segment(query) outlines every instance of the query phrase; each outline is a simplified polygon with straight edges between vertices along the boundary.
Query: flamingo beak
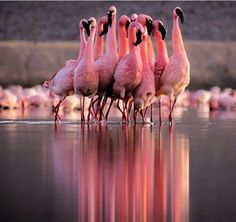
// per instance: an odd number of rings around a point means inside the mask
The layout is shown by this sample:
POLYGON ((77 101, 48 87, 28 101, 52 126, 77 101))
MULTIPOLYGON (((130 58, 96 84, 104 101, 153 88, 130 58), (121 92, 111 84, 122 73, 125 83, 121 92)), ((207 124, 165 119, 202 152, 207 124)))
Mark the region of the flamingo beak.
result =
POLYGON ((153 28, 153 23, 152 25, 153 21, 151 19, 147 18, 146 19, 146 24, 145 24, 147 27, 148 35, 151 35, 153 28))
POLYGON ((138 30, 136 33, 136 39, 137 39, 135 43, 134 44, 135 46, 139 45, 142 41, 142 34, 141 30, 138 30))
POLYGON ((105 23, 103 26, 103 30, 102 31, 99 35, 99 36, 106 35, 108 31, 108 23, 105 23))
POLYGON ((90 29, 89 28, 91 21, 85 22, 84 20, 82 23, 85 30, 88 36, 90 35, 90 29))
POLYGON ((160 22, 159 25, 158 29, 161 33, 162 37, 162 40, 164 40, 167 32, 166 28, 164 26, 164 24, 163 26, 160 22))
POLYGON ((111 28, 112 24, 112 11, 108 11, 107 15, 108 17, 108 24, 111 28))
POLYGON ((126 21, 125 28, 126 36, 128 39, 128 30, 130 23, 130 21, 126 21))
POLYGON ((174 11, 176 11, 176 13, 179 17, 181 21, 182 24, 184 21, 185 16, 184 15, 183 11, 179 8, 178 8, 174 11))

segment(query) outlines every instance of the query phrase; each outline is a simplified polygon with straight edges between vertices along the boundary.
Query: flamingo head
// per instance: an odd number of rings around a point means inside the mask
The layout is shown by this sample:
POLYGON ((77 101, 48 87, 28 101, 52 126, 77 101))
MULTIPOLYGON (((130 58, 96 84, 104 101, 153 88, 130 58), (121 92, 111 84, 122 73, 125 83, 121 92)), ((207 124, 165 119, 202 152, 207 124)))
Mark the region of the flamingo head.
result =
POLYGON ((108 17, 106 16, 104 16, 100 18, 98 22, 98 28, 99 36, 106 35, 108 31, 108 17))
POLYGON ((111 6, 108 11, 107 14, 108 20, 108 24, 111 28, 112 24, 112 21, 115 16, 116 16, 116 7, 115 6, 111 6))
POLYGON ((182 24, 184 21, 185 16, 181 8, 180 7, 176 7, 173 12, 173 17, 175 18, 179 17, 181 21, 182 24))
POLYGON ((130 18, 132 22, 136 21, 136 20, 138 16, 136 13, 133 13, 130 18))
POLYGON ((81 27, 82 25, 85 30, 88 36, 90 35, 90 29, 89 28, 90 24, 87 20, 83 19, 80 21, 81 27))
POLYGON ((88 20, 89 28, 90 26, 90 31, 94 29, 95 27, 96 29, 96 19, 94 17, 90 17, 88 20))
POLYGON ((144 14, 140 14, 137 18, 136 21, 140 23, 144 27, 146 26, 147 28, 148 34, 149 36, 152 32, 153 28, 153 19, 149 16, 144 14))
POLYGON ((129 27, 129 30, 136 28, 136 42, 133 44, 136 46, 138 45, 142 42, 143 38, 144 34, 145 36, 145 30, 144 28, 140 23, 136 22, 132 22, 129 27))
POLYGON ((161 21, 159 20, 155 20, 153 23, 153 32, 157 32, 159 35, 160 37, 161 35, 162 40, 164 40, 166 35, 167 31, 165 27, 161 21))
POLYGON ((128 37, 128 29, 131 22, 130 18, 128 16, 124 15, 123 14, 120 18, 119 23, 120 26, 125 27, 126 36, 128 37))

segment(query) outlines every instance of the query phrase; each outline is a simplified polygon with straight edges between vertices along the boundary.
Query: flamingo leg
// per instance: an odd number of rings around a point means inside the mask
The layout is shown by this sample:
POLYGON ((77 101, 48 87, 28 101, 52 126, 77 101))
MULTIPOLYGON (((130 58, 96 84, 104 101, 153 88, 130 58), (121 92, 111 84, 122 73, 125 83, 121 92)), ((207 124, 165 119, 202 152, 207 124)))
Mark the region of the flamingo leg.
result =
POLYGON ((136 110, 134 110, 134 116, 133 114, 134 124, 138 123, 137 122, 137 117, 138 111, 136 110))
POLYGON ((85 123, 85 119, 84 112, 85 106, 84 108, 85 104, 85 97, 83 96, 82 100, 82 104, 81 117, 81 123, 85 123))
POLYGON ((150 112, 150 120, 152 124, 153 122, 153 107, 151 103, 150 112))
POLYGON ((169 116, 169 124, 173 125, 172 124, 172 107, 171 102, 172 102, 170 98, 169 104, 170 103, 169 107, 170 111, 169 116))
POLYGON ((60 99, 58 103, 54 108, 55 117, 55 121, 56 123, 59 118, 60 122, 62 120, 58 113, 59 113, 59 109, 61 104, 67 96, 66 94, 62 99, 60 99))
POLYGON ((91 99, 90 104, 88 110, 87 121, 89 124, 90 120, 90 115, 92 114, 93 116, 92 109, 93 99, 91 99))
POLYGON ((109 107, 105 116, 106 122, 108 120, 108 116, 112 105, 114 100, 112 97, 109 107))
POLYGON ((161 108, 161 100, 160 98, 158 103, 159 107, 159 124, 162 125, 162 121, 161 108))
POLYGON ((132 101, 130 101, 128 105, 127 119, 128 124, 130 121, 130 115, 132 108, 132 104, 133 106, 132 101))
POLYGON ((98 100, 95 114, 95 118, 98 119, 98 114, 99 112, 102 99, 102 97, 100 94, 98 98, 97 100, 98 100))
POLYGON ((103 100, 102 105, 100 109, 100 114, 99 121, 102 121, 103 114, 103 110, 107 101, 107 98, 109 97, 105 96, 103 100))
POLYGON ((140 110, 140 113, 142 118, 142 122, 144 125, 145 121, 145 116, 147 107, 145 110, 146 111, 140 110))

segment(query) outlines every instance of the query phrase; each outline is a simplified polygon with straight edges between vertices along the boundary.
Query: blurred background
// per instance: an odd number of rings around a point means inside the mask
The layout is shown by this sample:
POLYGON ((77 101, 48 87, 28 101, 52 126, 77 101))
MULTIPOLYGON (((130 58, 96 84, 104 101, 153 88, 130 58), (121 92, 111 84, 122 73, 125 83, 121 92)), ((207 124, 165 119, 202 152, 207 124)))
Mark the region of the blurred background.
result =
POLYGON ((110 1, 100 2, 1 2, 0 3, 0 85, 7 86, 11 84, 20 84, 24 86, 31 86, 42 82, 61 68, 68 59, 76 58, 79 52, 79 23, 80 19, 92 16, 98 19, 105 14, 111 5, 117 6, 118 18, 125 13, 129 16, 133 13, 143 13, 151 15, 154 19, 158 19, 162 20, 168 30, 167 36, 168 54, 172 54, 171 46, 172 12, 176 6, 180 6, 185 13, 185 21, 181 28, 187 51, 191 65, 191 80, 190 89, 203 88, 208 88, 215 85, 223 87, 235 87, 236 83, 236 31, 235 27, 236 21, 236 2, 155 2, 151 1, 143 2, 130 1, 114 2, 110 1))

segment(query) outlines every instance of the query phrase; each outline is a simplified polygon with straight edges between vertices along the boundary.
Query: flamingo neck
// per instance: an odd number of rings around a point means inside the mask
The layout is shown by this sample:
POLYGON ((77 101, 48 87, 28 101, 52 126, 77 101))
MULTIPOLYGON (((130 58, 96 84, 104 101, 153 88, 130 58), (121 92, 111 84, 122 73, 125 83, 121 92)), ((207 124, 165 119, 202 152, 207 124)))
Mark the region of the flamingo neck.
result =
POLYGON ((125 26, 119 25, 119 51, 118 56, 119 60, 124 56, 128 54, 128 38, 126 36, 125 30, 125 26))
POLYGON ((147 46, 149 54, 149 57, 155 57, 155 55, 153 45, 151 39, 148 35, 147 38, 147 46))
POLYGON ((103 36, 99 36, 99 32, 100 34, 102 30, 101 31, 102 27, 102 23, 101 25, 99 24, 97 28, 95 43, 94 54, 94 59, 95 61, 102 55, 104 46, 104 38, 103 36))
POLYGON ((117 50, 116 33, 116 16, 114 16, 112 20, 112 25, 109 29, 107 34, 106 45, 106 55, 108 55, 110 57, 116 57, 117 59, 117 50))
POLYGON ((162 40, 158 33, 155 33, 154 36, 158 51, 158 62, 165 64, 168 62, 169 58, 168 59, 168 54, 165 42, 166 41, 162 40))
POLYGON ((95 33, 95 29, 94 28, 91 32, 90 30, 90 36, 88 38, 85 50, 83 55, 83 59, 86 59, 88 61, 94 61, 94 55, 93 50, 95 33))
POLYGON ((173 50, 173 54, 182 54, 186 55, 186 54, 183 41, 181 31, 179 26, 178 17, 174 18, 174 20, 172 32, 172 36, 173 50))
POLYGON ((79 55, 77 59, 78 60, 82 59, 83 55, 86 45, 86 41, 84 29, 83 27, 81 30, 80 28, 80 50, 79 55))
POLYGON ((147 51, 148 43, 148 38, 150 37, 146 36, 145 36, 141 44, 140 45, 140 50, 141 56, 143 67, 143 69, 144 73, 148 73, 151 69, 150 68, 148 55, 147 51))

